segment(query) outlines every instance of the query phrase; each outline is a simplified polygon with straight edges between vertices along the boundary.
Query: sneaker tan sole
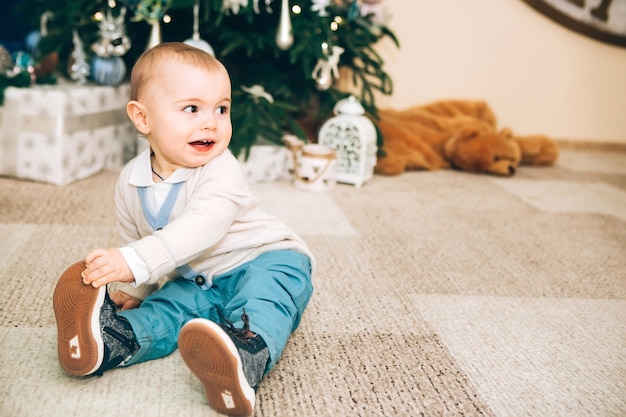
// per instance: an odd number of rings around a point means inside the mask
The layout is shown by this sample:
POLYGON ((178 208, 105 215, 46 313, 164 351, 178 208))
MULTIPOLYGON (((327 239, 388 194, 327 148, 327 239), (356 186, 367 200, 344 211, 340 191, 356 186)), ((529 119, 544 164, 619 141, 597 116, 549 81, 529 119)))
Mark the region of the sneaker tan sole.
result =
POLYGON ((249 416, 253 414, 255 399, 255 392, 245 378, 239 354, 234 344, 226 333, 214 322, 204 319, 193 319, 182 328, 178 338, 179 351, 184 361, 191 371, 203 384, 208 402, 213 409, 223 414, 234 416, 249 416))
POLYGON ((106 285, 97 289, 92 286, 84 284, 80 273, 85 269, 85 263, 81 261, 70 266, 62 275, 55 288, 53 298, 53 306, 57 323, 58 337, 58 355, 60 364, 63 370, 73 376, 85 376, 94 373, 102 364, 104 352, 104 346, 100 330, 99 318, 100 309, 105 299, 106 285))

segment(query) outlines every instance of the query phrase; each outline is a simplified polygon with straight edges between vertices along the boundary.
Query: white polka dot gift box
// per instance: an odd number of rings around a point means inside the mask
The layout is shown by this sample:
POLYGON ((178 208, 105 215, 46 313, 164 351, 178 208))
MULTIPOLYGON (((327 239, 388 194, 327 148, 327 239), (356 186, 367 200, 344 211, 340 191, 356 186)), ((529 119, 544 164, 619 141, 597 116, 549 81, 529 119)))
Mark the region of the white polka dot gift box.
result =
POLYGON ((126 114, 125 109, 129 94, 129 87, 127 83, 116 87, 65 83, 56 85, 35 85, 28 88, 9 87, 5 91, 5 99, 2 111, 2 126, 0 140, 0 175, 63 185, 84 178, 102 170, 121 166, 136 143, 136 131, 126 114))

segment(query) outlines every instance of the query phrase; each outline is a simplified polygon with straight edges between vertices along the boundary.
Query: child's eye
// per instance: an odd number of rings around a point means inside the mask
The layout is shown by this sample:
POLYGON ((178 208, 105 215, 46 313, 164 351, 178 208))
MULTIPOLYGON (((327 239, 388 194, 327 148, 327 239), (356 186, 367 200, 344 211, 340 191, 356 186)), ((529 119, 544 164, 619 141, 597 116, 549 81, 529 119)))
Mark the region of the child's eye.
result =
POLYGON ((216 111, 217 113, 222 115, 227 114, 229 110, 228 106, 219 106, 216 111))
POLYGON ((189 105, 184 108, 183 111, 187 112, 194 113, 198 112, 198 107, 195 105, 189 105))

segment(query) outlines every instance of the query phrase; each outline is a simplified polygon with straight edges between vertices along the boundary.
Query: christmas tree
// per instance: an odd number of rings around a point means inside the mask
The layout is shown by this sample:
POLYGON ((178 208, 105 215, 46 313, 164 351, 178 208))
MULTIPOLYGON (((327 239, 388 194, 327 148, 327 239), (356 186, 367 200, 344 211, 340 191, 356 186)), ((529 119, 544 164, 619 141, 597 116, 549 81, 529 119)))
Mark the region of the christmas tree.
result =
MULTIPOLYGON (((316 129, 331 116, 334 103, 350 94, 359 98, 367 112, 376 118, 376 94, 392 94, 392 82, 375 47, 381 39, 387 37, 398 46, 398 40, 381 18, 381 0, 117 0, 102 1, 92 0, 21 0, 17 6, 32 28, 38 28, 40 17, 49 11, 45 34, 38 41, 34 58, 40 60, 51 54, 60 57, 57 70, 69 77, 74 42, 71 36, 75 30, 86 47, 86 53, 93 55, 92 45, 102 41, 101 22, 108 14, 123 21, 124 41, 130 41, 123 57, 128 69, 157 35, 159 41, 206 41, 217 58, 223 62, 231 74, 233 102, 232 116, 234 133, 231 148, 235 154, 246 151, 260 138, 280 144, 284 133, 291 133, 313 142, 316 129)), ((121 39, 112 39, 114 45, 121 47, 121 39)))

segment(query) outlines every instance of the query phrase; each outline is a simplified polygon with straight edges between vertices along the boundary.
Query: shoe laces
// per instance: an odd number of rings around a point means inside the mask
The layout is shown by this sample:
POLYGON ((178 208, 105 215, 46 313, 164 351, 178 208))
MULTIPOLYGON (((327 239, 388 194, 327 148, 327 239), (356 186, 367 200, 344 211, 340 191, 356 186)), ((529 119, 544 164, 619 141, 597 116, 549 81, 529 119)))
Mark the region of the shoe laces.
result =
POLYGON ((250 331, 249 318, 244 308, 241 317, 244 325, 240 328, 236 328, 233 323, 223 317, 221 326, 235 344, 240 356, 241 361, 244 374, 247 381, 254 390, 256 390, 264 374, 269 358, 269 351, 265 342, 261 336, 250 331))
POLYGON ((228 332, 231 336, 237 339, 240 343, 244 344, 248 344, 256 345, 261 338, 256 334, 250 331, 249 318, 244 308, 240 318, 243 322, 243 326, 240 328, 236 328, 232 322, 226 318, 222 317, 222 325, 228 332))

